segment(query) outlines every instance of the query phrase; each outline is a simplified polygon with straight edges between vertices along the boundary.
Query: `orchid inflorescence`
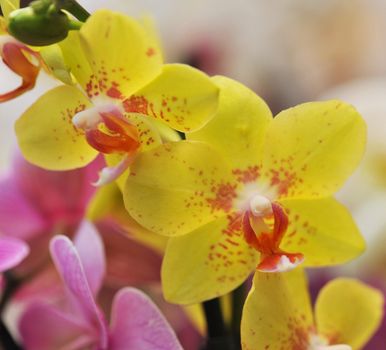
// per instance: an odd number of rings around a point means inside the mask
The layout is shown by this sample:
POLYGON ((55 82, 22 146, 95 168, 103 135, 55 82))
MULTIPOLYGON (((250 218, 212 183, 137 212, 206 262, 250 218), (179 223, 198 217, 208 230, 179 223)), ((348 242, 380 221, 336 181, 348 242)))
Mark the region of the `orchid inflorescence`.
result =
POLYGON ((283 111, 274 117, 264 101, 241 83, 224 76, 210 77, 199 70, 184 64, 164 64, 158 36, 149 19, 138 20, 110 10, 99 10, 90 15, 74 1, 38 0, 21 10, 17 0, 1 0, 0 37, 0 55, 5 65, 22 79, 20 87, 0 95, 0 102, 7 101, 33 89, 42 70, 58 80, 58 85, 41 96, 18 118, 15 127, 19 147, 11 174, 0 181, 0 270, 3 274, 3 302, 19 304, 22 310, 19 317, 17 342, 7 331, 8 347, 36 350, 71 349, 149 350, 154 349, 193 349, 294 350, 361 349, 376 331, 383 317, 383 296, 378 290, 354 279, 338 278, 328 283, 320 292, 312 308, 304 269, 342 264, 359 256, 365 250, 365 243, 349 212, 333 197, 358 165, 365 150, 366 124, 354 107, 340 100, 305 103, 283 111), (203 341, 202 313, 198 303, 203 303, 207 322, 207 342, 203 341), (225 317, 228 294, 233 301, 228 322, 225 317), (221 315, 213 318, 213 306, 221 315))

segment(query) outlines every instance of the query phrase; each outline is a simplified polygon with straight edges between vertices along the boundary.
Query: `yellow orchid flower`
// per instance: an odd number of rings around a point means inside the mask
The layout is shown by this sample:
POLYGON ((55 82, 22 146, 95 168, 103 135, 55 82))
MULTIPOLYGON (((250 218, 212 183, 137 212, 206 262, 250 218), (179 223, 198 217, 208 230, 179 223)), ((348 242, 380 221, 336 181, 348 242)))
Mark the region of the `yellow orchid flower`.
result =
POLYGON ((303 266, 319 266, 343 263, 359 255, 364 249, 364 242, 348 211, 332 197, 359 163, 364 150, 366 131, 365 123, 354 108, 340 101, 311 102, 283 111, 273 119, 267 105, 250 90, 236 82, 224 77, 215 77, 214 81, 221 88, 218 112, 212 120, 200 130, 187 135, 188 141, 167 144, 140 155, 132 165, 124 193, 125 205, 132 217, 145 227, 159 234, 171 236, 166 250, 162 272, 164 293, 168 300, 179 303, 192 303, 210 299, 227 293, 242 283, 253 270, 277 272, 293 268, 304 260, 303 266))
POLYGON ((100 152, 111 157, 107 160, 117 166, 105 169, 101 176, 101 183, 117 178, 127 167, 135 154, 160 144, 162 140, 158 128, 151 120, 158 120, 170 127, 185 132, 192 131, 202 126, 214 113, 217 107, 218 95, 218 87, 203 73, 186 65, 176 64, 162 64, 162 55, 155 35, 149 32, 149 26, 121 14, 105 10, 94 12, 78 32, 72 32, 61 44, 64 57, 79 85, 80 86, 60 86, 48 92, 35 102, 21 117, 16 124, 16 131, 20 147, 24 155, 30 162, 47 169, 60 170, 81 167, 89 163, 100 152))
POLYGON ((338 278, 330 282, 322 288, 317 298, 313 315, 304 272, 300 268, 290 272, 279 274, 256 273, 252 289, 248 296, 244 306, 241 327, 241 338, 243 350, 282 350, 359 350, 367 343, 380 325, 383 315, 383 296, 381 292, 354 279, 344 278, 338 278))

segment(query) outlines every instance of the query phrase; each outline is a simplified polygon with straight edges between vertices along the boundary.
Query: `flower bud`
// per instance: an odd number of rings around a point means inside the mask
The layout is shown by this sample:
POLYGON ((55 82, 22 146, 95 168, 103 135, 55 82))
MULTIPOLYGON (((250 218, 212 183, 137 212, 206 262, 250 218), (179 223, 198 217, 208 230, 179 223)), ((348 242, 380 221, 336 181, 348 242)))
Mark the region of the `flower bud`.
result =
POLYGON ((36 46, 44 46, 53 44, 66 38, 71 27, 71 21, 65 13, 56 10, 55 6, 52 4, 48 4, 46 1, 42 0, 33 2, 30 7, 19 9, 12 12, 9 17, 8 29, 11 34, 20 41, 26 44, 36 46))

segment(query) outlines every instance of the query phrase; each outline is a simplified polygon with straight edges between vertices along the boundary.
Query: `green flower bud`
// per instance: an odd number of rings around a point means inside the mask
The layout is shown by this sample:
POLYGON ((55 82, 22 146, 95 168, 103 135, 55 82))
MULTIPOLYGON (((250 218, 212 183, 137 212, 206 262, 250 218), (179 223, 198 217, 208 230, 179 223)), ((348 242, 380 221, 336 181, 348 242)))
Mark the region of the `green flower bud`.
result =
POLYGON ((26 44, 36 46, 46 46, 60 41, 66 38, 70 29, 73 29, 73 24, 66 14, 57 10, 53 4, 43 0, 33 2, 30 7, 19 9, 12 12, 9 17, 8 28, 9 32, 17 39, 26 44))

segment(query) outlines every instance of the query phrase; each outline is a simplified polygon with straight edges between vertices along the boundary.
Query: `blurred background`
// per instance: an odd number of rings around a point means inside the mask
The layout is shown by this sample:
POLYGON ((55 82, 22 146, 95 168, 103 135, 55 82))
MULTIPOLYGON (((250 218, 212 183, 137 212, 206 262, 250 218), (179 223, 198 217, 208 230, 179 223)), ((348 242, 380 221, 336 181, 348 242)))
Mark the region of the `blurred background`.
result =
MULTIPOLYGON (((164 0, 84 0, 79 2, 91 12, 99 8, 108 8, 136 16, 151 15, 161 36, 166 62, 185 62, 204 70, 210 75, 223 74, 240 81, 252 89, 264 99, 275 114, 281 110, 306 101, 339 98, 354 105, 364 117, 368 125, 368 147, 362 164, 338 195, 339 199, 350 209, 368 244, 368 251, 356 261, 339 268, 314 271, 311 277, 311 284, 316 290, 326 281, 335 275, 347 275, 356 276, 386 291, 386 0, 326 0, 320 1, 298 0, 278 0, 274 1, 252 0, 229 1, 219 0, 196 0, 192 1, 164 0)), ((13 123, 26 107, 46 90, 56 83, 42 73, 36 89, 13 101, 0 105, 0 170, 6 173, 10 160, 10 153, 15 143, 13 123)), ((18 85, 13 75, 0 66, 0 93, 9 89, 10 85, 18 85)), ((366 349, 386 349, 386 324, 383 329, 366 349)))

